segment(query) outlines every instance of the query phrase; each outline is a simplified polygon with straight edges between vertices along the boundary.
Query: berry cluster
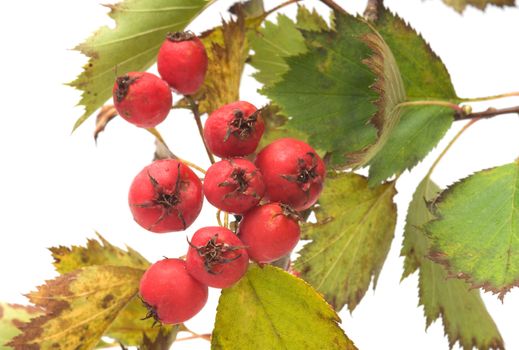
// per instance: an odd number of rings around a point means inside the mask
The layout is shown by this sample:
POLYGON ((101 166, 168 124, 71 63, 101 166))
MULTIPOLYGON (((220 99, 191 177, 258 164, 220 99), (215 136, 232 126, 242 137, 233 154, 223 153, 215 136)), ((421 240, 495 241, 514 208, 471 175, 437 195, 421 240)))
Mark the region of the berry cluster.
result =
MULTIPOLYGON (((155 263, 143 275, 140 286, 140 295, 149 310, 148 316, 163 323, 172 324, 184 322, 200 311, 207 299, 208 287, 227 288, 237 282, 247 271, 249 259, 258 263, 269 263, 284 257, 293 250, 300 238, 299 211, 310 208, 317 200, 322 188, 325 175, 325 164, 314 149, 304 142, 289 137, 274 141, 254 156, 264 130, 262 110, 247 102, 239 101, 221 107, 209 115, 203 131, 204 140, 210 152, 222 159, 208 169, 202 182, 188 166, 176 159, 158 160, 147 166, 134 178, 129 191, 129 206, 136 222, 149 231, 161 233, 185 230, 195 221, 201 210, 204 197, 219 210, 235 215, 238 224, 236 233, 226 227, 218 226, 201 228, 192 236, 185 259, 165 259, 155 263)), ((165 119, 170 110, 172 101, 170 87, 180 93, 187 95, 196 92, 203 82, 207 67, 207 56, 201 42, 191 33, 170 33, 159 51, 158 68, 163 80, 149 73, 129 73, 117 79, 114 88, 114 102, 120 116, 139 127, 153 127, 165 119)))

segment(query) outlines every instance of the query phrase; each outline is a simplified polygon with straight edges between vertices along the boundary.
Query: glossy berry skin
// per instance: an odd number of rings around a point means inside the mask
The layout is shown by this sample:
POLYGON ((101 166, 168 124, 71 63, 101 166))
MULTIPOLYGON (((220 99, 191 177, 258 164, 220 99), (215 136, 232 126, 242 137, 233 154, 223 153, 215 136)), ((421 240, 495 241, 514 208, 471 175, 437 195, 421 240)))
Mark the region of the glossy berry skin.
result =
POLYGON ((273 142, 260 151, 255 161, 256 165, 263 175, 265 183, 267 187, 265 197, 271 201, 286 203, 297 211, 301 211, 306 209, 313 205, 317 200, 322 190, 325 177, 325 164, 312 147, 302 141, 290 138, 283 138, 273 142))
POLYGON ((222 227, 204 227, 195 232, 190 243, 190 247, 187 253, 186 262, 187 271, 196 279, 200 282, 211 287, 218 288, 225 288, 229 287, 235 283, 246 273, 249 261, 248 255, 241 240, 231 231, 222 227))
POLYGON ((154 317, 156 321, 166 324, 176 324, 184 322, 196 315, 203 307, 206 303, 208 296, 208 287, 195 279, 187 272, 185 261, 178 259, 164 259, 153 264, 147 270, 141 278, 139 291, 142 299, 146 306, 149 310, 148 317, 154 317))
POLYGON ((176 91, 180 94, 187 95, 194 94, 200 87, 204 81, 208 65, 208 57, 203 43, 191 32, 178 32, 168 34, 159 51, 157 58, 158 71, 161 77, 176 91))
POLYGON ((113 88, 113 99, 114 105, 119 115, 129 122, 139 127, 148 128, 154 127, 163 121, 168 115, 171 109, 172 103, 172 96, 171 91, 167 83, 155 75, 145 72, 131 72, 117 78, 113 88))
POLYGON ((214 111, 208 118, 205 124, 204 131, 204 138, 209 149, 212 153, 222 158, 235 157, 249 155, 255 151, 264 132, 264 122, 260 112, 254 105, 244 101, 240 101, 228 104, 214 111))
POLYGON ((247 251, 251 260, 261 263, 268 263, 276 260, 290 253, 300 239, 300 230, 297 214, 287 206, 280 203, 270 203, 261 206, 255 207, 244 215, 239 225, 238 236, 247 247, 247 251))
POLYGON ((171 159, 158 160, 147 166, 134 178, 129 191, 129 205, 135 221, 144 228, 153 232, 160 233, 184 230, 192 224, 200 213, 203 201, 202 183, 195 173, 188 167, 177 160, 171 159))
POLYGON ((232 158, 225 159, 214 164, 208 169, 204 180, 203 188, 205 196, 210 203, 217 208, 230 213, 238 214, 242 214, 258 204, 265 193, 265 186, 262 175, 253 163, 243 158, 232 158))

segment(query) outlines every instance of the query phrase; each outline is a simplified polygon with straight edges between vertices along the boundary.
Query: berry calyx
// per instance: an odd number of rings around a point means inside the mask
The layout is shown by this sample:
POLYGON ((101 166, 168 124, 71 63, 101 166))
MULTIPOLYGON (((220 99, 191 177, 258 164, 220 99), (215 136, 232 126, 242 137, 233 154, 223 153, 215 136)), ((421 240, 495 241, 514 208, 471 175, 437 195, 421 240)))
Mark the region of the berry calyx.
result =
POLYGON ((158 233, 178 231, 184 230, 192 224, 200 213, 203 202, 202 183, 195 173, 188 167, 177 160, 171 159, 157 160, 146 167, 136 176, 131 185, 129 193, 129 203, 131 211, 136 222, 147 230, 158 233))
POLYGON ((207 171, 204 181, 203 187, 204 193, 208 201, 215 207, 224 211, 236 214, 242 214, 255 206, 259 203, 265 192, 265 186, 262 175, 253 163, 243 158, 230 158, 218 162, 212 165, 207 171))
POLYGON ((186 257, 186 263, 187 271, 196 279, 202 283, 211 287, 218 288, 225 288, 229 287, 235 283, 246 273, 249 260, 247 252, 241 240, 231 231, 222 227, 205 227, 196 231, 189 243, 190 247, 186 257))
POLYGON ((270 203, 261 206, 255 207, 245 214, 240 222, 238 230, 238 236, 247 248, 250 259, 259 263, 268 263, 278 259, 290 253, 299 241, 300 236, 299 215, 288 206, 281 203, 270 203))
POLYGON ((260 151, 255 161, 256 165, 263 175, 266 186, 266 191, 265 198, 272 201, 276 201, 288 204, 296 210, 301 211, 307 209, 316 202, 322 190, 325 177, 325 164, 312 147, 302 141, 290 138, 283 138, 273 142, 260 151))
POLYGON ((214 111, 208 118, 205 124, 204 131, 204 138, 210 151, 221 158, 235 157, 249 155, 255 151, 263 134, 265 128, 263 119, 261 116, 261 111, 251 104, 244 101, 240 101, 228 104, 214 111))
POLYGON ((204 81, 208 65, 208 57, 204 45, 197 36, 189 32, 183 32, 169 33, 162 45, 157 56, 157 65, 160 76, 176 91, 181 94, 188 95, 194 94, 200 87, 204 81))
POLYGON ((113 89, 113 99, 114 105, 119 115, 129 122, 139 127, 148 128, 154 127, 163 121, 169 114, 172 104, 172 95, 169 87, 167 83, 158 77, 150 73, 144 72, 130 72, 116 79, 113 89))
POLYGON ((208 287, 195 279, 187 272, 185 261, 178 259, 164 259, 153 264, 147 270, 141 278, 139 290, 141 298, 148 309, 148 313, 145 317, 152 317, 158 322, 166 324, 176 324, 186 321, 194 316, 202 309, 206 302, 208 297, 208 287))

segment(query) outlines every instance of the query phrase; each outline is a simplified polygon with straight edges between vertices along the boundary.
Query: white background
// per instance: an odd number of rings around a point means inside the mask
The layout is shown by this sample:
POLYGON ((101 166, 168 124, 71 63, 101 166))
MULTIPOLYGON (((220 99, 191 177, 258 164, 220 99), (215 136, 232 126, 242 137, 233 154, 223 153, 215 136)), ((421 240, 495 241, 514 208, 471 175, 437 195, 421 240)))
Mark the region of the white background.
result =
MULTIPOLYGON (((108 9, 91 0, 6 1, 0 7, 0 100, 1 104, 0 149, 1 158, 0 187, 0 301, 24 303, 26 299, 20 295, 55 276, 47 246, 81 244, 97 230, 116 245, 129 244, 152 262, 165 255, 172 257, 183 255, 186 249, 185 233, 158 235, 146 232, 133 222, 127 206, 127 189, 134 175, 149 162, 154 149, 152 136, 117 118, 101 136, 96 147, 92 137, 94 118, 89 119, 78 131, 71 135, 71 127, 83 110, 76 106, 80 93, 64 85, 78 74, 86 59, 71 49, 102 24, 114 25, 106 15, 108 9)), ((458 94, 463 97, 478 97, 519 90, 519 49, 517 45, 519 30, 519 10, 490 8, 484 13, 470 8, 461 16, 437 0, 388 1, 387 5, 407 20, 423 34, 448 67, 458 94)), ((456 124, 432 155, 411 173, 404 174, 398 184, 397 202, 399 214, 396 236, 375 292, 369 291, 360 305, 351 316, 346 310, 340 313, 346 331, 361 350, 392 349, 448 349, 441 322, 434 323, 426 333, 422 309, 417 307, 417 275, 400 282, 403 260, 399 256, 406 208, 416 186, 439 151, 462 125, 456 124)), ((508 115, 478 123, 467 132, 441 163, 434 174, 434 179, 444 186, 477 170, 510 162, 519 155, 519 121, 517 116, 508 115)), ((159 128, 176 154, 204 166, 208 164, 192 118, 187 112, 174 111, 159 128)), ((519 290, 515 289, 506 296, 504 305, 489 293, 483 298, 499 327, 509 349, 519 349, 518 320, 519 290)), ((208 305, 188 325, 200 333, 210 333, 214 318, 218 292, 213 289, 208 305)), ((197 33, 218 23, 220 15, 233 1, 220 0, 191 26, 197 33)), ((256 94, 257 83, 250 78, 244 78, 241 96, 260 106, 265 100, 256 94)), ((189 235, 202 226, 214 224, 214 210, 206 204, 200 218, 188 231, 189 235)), ((175 349, 204 349, 210 347, 203 340, 175 344, 175 349)), ((478 108, 519 105, 519 97, 474 106, 478 108)), ((365 1, 338 1, 351 13, 364 10, 365 1)), ((308 6, 315 6, 322 13, 329 11, 321 3, 305 0, 308 6)), ((280 1, 266 1, 266 9, 275 6, 280 1)), ((293 5, 285 10, 293 16, 295 9, 293 5)))

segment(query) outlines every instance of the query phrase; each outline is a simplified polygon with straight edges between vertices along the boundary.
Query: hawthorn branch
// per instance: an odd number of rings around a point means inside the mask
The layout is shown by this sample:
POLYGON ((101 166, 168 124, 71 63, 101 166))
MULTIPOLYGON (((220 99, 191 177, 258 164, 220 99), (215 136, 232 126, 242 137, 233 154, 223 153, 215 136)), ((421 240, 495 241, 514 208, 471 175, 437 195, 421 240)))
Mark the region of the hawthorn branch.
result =
POLYGON ((363 15, 366 20, 370 22, 376 22, 378 19, 379 14, 379 10, 383 5, 383 0, 368 0, 368 2, 364 12, 363 15))
POLYGON ((184 96, 188 101, 196 122, 198 130, 204 145, 207 154, 210 160, 211 164, 215 164, 215 160, 213 155, 210 151, 206 143, 203 133, 203 126, 201 120, 200 113, 197 102, 194 100, 192 96, 188 95, 184 96))
POLYGON ((319 0, 323 3, 329 7, 333 10, 339 13, 343 14, 347 14, 347 12, 333 0, 319 0))
POLYGON ((465 113, 456 113, 455 120, 457 121, 461 120, 476 119, 486 119, 501 115, 508 114, 519 114, 519 105, 514 107, 502 108, 503 109, 489 108, 486 111, 463 114, 465 113))

